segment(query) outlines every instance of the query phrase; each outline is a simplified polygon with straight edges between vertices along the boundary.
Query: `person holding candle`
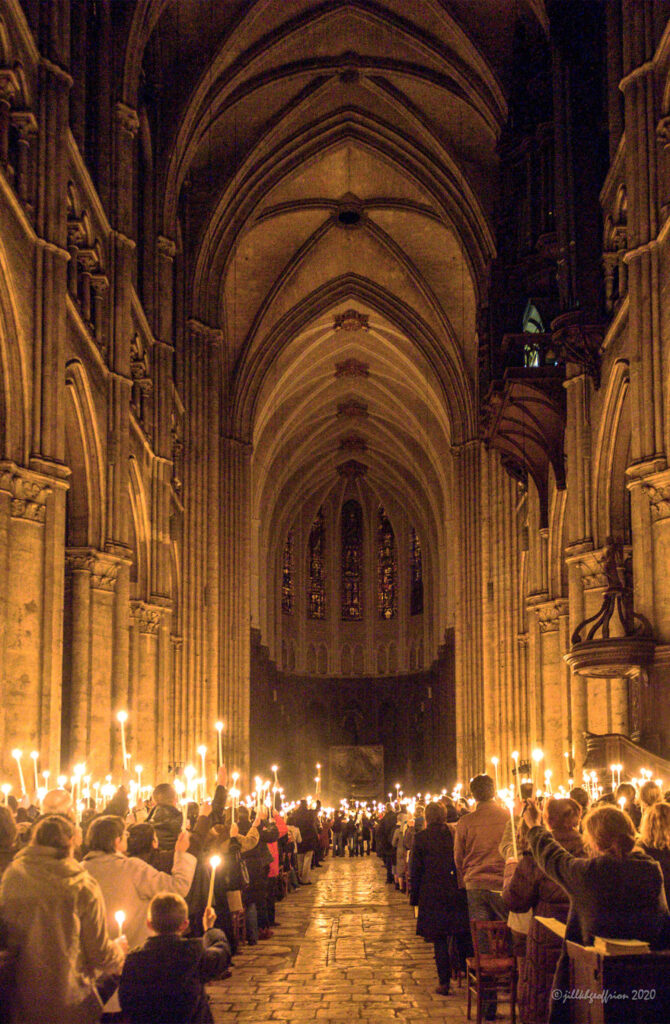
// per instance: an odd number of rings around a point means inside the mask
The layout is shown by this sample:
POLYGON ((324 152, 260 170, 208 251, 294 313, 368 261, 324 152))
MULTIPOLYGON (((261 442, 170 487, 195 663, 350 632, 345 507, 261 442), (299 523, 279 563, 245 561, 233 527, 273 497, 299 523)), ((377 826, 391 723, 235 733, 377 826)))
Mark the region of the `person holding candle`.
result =
MULTIPOLYGON (((149 901, 159 891, 174 892, 181 896, 187 896, 196 870, 196 859, 188 851, 190 839, 188 833, 181 833, 175 845, 173 866, 170 874, 156 870, 149 864, 135 857, 127 857, 128 832, 122 819, 114 816, 105 815, 95 819, 90 825, 86 837, 87 852, 82 864, 100 886, 104 898, 109 930, 113 933, 116 910, 123 910, 126 916, 125 933, 131 948, 140 944, 148 937, 146 918, 149 901)), ((119 1012, 118 1000, 115 994, 105 1008, 108 1013, 119 1012)))
MULTIPOLYGON (((525 951, 521 966, 518 992, 520 1021, 525 1024, 548 1020, 552 981, 562 945, 551 932, 537 923, 535 916, 553 917, 563 922, 567 920, 569 900, 565 891, 536 864, 528 846, 517 859, 507 859, 503 900, 509 911, 518 914, 533 913, 527 933, 525 951)), ((586 851, 578 829, 580 807, 574 800, 551 798, 546 801, 543 812, 545 827, 551 832, 553 839, 575 856, 584 856, 586 851)), ((514 809, 519 816, 524 808, 520 800, 514 809)), ((527 831, 527 824, 521 826, 527 831)))
POLYGON ((229 976, 230 950, 224 933, 214 927, 216 912, 210 906, 205 910, 202 920, 203 938, 184 938, 188 923, 188 907, 183 899, 172 893, 160 893, 153 898, 149 906, 147 926, 151 934, 141 948, 130 953, 124 966, 119 989, 120 1000, 125 1019, 131 1024, 145 1024, 149 1021, 159 1021, 163 1024, 208 1024, 213 1020, 204 984, 215 979, 229 976))
POLYGON ((153 826, 156 832, 160 849, 170 851, 174 850, 177 840, 183 829, 183 815, 179 805, 179 799, 175 787, 169 783, 160 783, 153 789, 152 800, 154 805, 147 819, 153 826))
MULTIPOLYGON (((584 840, 590 856, 576 856, 562 846, 541 824, 540 812, 534 804, 526 803, 523 816, 529 828, 528 843, 535 862, 548 877, 560 885, 571 899, 564 938, 582 945, 592 945, 595 936, 617 939, 634 939, 649 942, 652 948, 666 948, 669 942, 670 920, 660 865, 637 847, 635 830, 629 816, 614 806, 601 806, 590 811, 584 822, 584 840)), ((563 950, 552 985, 554 990, 570 989, 568 955, 563 950)), ((555 1024, 570 1020, 570 1006, 561 1001, 552 1001, 550 1021, 555 1024)))
POLYGON ((637 801, 637 792, 635 786, 630 783, 622 783, 616 788, 615 797, 618 804, 623 797, 624 801, 622 808, 629 816, 636 829, 640 826, 642 811, 637 801))
POLYGON ((0 914, 8 931, 10 948, 17 952, 11 1020, 19 1024, 64 1024, 75 1021, 79 1024, 93 1024, 100 1019, 102 1004, 100 991, 108 995, 121 971, 128 946, 126 939, 111 940, 106 919, 104 900, 97 882, 74 858, 78 830, 73 822, 62 816, 50 815, 40 820, 33 828, 29 845, 18 853, 3 875, 0 890, 0 914))

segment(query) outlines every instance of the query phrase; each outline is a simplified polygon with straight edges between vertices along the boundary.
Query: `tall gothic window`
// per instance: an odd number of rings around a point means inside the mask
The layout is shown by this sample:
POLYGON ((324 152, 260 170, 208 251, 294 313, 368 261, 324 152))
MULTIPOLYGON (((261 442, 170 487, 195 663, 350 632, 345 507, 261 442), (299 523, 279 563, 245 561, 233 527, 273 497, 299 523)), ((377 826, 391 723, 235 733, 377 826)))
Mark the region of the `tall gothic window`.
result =
POLYGON ((342 619, 351 621, 360 620, 362 616, 362 570, 363 548, 362 513, 360 504, 354 500, 349 500, 342 506, 341 515, 341 589, 342 619))
POLYGON ((322 507, 318 513, 310 531, 308 551, 308 618, 318 620, 326 619, 325 558, 325 519, 322 507))
POLYGON ((411 616, 423 613, 423 584, 421 547, 416 530, 412 527, 410 531, 410 609, 411 616))
POLYGON ((287 538, 283 556, 282 577, 282 612, 287 615, 292 615, 294 608, 294 556, 293 531, 289 531, 287 538))
POLYGON ((391 619, 395 617, 397 610, 397 567, 395 553, 395 541, 393 529, 383 507, 378 508, 377 540, 378 544, 378 606, 379 614, 382 619, 391 619))

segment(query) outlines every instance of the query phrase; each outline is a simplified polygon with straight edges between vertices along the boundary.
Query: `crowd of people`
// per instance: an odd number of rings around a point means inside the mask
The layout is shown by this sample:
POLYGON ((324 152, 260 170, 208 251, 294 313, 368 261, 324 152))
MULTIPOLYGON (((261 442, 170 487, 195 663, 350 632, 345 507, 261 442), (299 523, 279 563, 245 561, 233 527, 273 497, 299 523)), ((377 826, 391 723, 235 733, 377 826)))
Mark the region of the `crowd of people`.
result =
MULTIPOLYGON (((377 848, 386 865, 388 883, 408 892, 410 903, 418 908, 417 933, 433 943, 440 995, 448 995, 453 978, 463 972, 467 956, 472 956, 472 925, 479 921, 506 921, 510 955, 517 959, 519 1016, 522 1024, 570 1021, 569 967, 564 941, 538 921, 549 917, 565 924, 565 939, 590 947, 596 937, 647 942, 651 950, 670 949, 670 925, 666 889, 670 881, 670 792, 664 795, 658 785, 648 781, 639 789, 627 782, 592 803, 586 790, 576 786, 567 797, 533 798, 530 785, 516 802, 512 816, 496 795, 493 778, 481 774, 470 781, 473 805, 444 796, 426 806, 416 804, 411 817, 389 804, 377 827, 377 848)), ((658 1022, 669 1019, 658 981, 650 976, 649 988, 658 998, 658 1022)), ((497 1000, 494 984, 484 995, 485 1019, 496 1018, 497 1000)), ((479 951, 487 953, 485 937, 479 951)))
POLYGON ((60 788, 48 792, 38 806, 10 799, 0 809, 0 1021, 27 1024, 92 1024, 99 1021, 123 1021, 129 1024, 204 1022, 212 1020, 205 992, 205 982, 229 975, 233 957, 242 943, 254 945, 273 936, 276 902, 311 882, 310 875, 329 850, 332 820, 303 800, 285 817, 278 808, 263 802, 250 807, 230 801, 225 767, 219 769, 213 800, 183 808, 172 783, 157 784, 150 800, 129 804, 130 787, 125 783, 100 813, 91 808, 78 823, 71 792, 60 788))
MULTIPOLYGON (((122 784, 104 810, 91 809, 78 823, 69 790, 51 790, 37 807, 10 801, 0 808, 0 1024, 127 1022, 133 1024, 212 1021, 205 990, 206 981, 228 976, 241 943, 252 945, 271 938, 276 927, 275 904, 307 884, 332 848, 332 857, 380 857, 388 883, 406 894, 417 915, 417 934, 433 944, 439 993, 446 997, 472 951, 472 927, 477 921, 506 921, 510 950, 518 965, 521 1024, 569 1020, 570 1005, 551 998, 552 990, 567 990, 567 963, 562 942, 538 920, 551 917, 566 924, 566 937, 587 946, 597 937, 646 940, 652 949, 670 948, 670 919, 665 891, 670 877, 670 803, 656 784, 648 782, 639 789, 627 782, 592 805, 585 789, 539 801, 523 791, 512 816, 498 799, 491 776, 481 774, 470 781, 471 800, 440 796, 423 804, 417 798, 380 805, 343 801, 335 812, 302 800, 287 812, 269 802, 238 806, 230 800, 225 767, 219 770, 213 800, 183 808, 172 783, 157 784, 150 799, 129 806, 129 788, 122 784)), ((495 987, 486 992, 484 1011, 488 1020, 497 1016, 495 987)))

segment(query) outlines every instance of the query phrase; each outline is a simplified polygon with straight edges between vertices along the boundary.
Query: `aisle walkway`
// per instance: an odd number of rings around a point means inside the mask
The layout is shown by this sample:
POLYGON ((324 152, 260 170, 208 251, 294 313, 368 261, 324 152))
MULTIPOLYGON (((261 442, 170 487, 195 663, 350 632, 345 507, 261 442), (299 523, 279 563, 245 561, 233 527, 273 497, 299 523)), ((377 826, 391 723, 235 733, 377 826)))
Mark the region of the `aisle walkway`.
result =
POLYGON ((326 1022, 333 1024, 382 1024, 387 1021, 443 1021, 449 1024, 466 1020, 465 988, 445 998, 434 993, 437 982, 431 946, 415 936, 415 917, 404 896, 385 884, 385 875, 378 858, 373 857, 327 860, 322 868, 312 872, 313 885, 303 888, 276 906, 279 925, 271 939, 238 953, 232 978, 210 986, 210 997, 216 1024, 252 1024, 326 1022))

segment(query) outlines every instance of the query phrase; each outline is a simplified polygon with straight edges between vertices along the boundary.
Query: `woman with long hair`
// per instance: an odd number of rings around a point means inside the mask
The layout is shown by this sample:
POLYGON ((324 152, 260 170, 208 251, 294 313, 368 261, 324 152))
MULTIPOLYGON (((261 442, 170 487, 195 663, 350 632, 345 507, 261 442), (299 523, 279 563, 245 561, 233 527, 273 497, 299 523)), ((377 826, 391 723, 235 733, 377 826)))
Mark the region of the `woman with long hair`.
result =
POLYGON ((666 900, 670 891, 670 804, 663 802, 655 802, 644 812, 640 828, 640 845, 643 851, 659 863, 663 873, 666 895, 666 900))
MULTIPOLYGON (((519 1015, 523 1024, 534 1024, 547 1019, 553 978, 560 952, 561 944, 554 935, 537 922, 536 916, 551 917, 566 923, 569 907, 569 897, 563 888, 544 873, 535 861, 526 842, 513 873, 503 888, 503 900, 510 911, 519 914, 533 912, 527 935, 525 952, 521 963, 519 989, 519 1015)), ((543 817, 545 826, 556 842, 577 858, 585 855, 584 845, 578 827, 581 814, 581 807, 573 799, 560 799, 552 797, 544 804, 543 817)), ((506 876, 513 860, 509 857, 506 876)))
MULTIPOLYGON (((584 840, 591 856, 575 856, 554 839, 540 824, 540 812, 534 804, 527 802, 523 817, 529 827, 528 843, 536 863, 548 877, 561 885, 571 899, 564 938, 583 945, 591 945, 596 936, 647 941, 654 948, 665 948, 670 923, 661 867, 637 846, 635 829, 629 815, 615 807, 605 805, 592 810, 584 819, 584 840)), ((569 968, 564 947, 554 981, 555 991, 566 991, 569 987, 569 968)), ((553 1001, 550 1022, 569 1020, 571 1011, 567 1002, 553 1001)))
POLYGON ((110 941, 104 902, 98 882, 73 857, 79 834, 76 826, 67 817, 52 815, 38 821, 32 829, 29 845, 19 851, 4 873, 0 890, 0 914, 8 930, 10 947, 16 952, 17 962, 11 1020, 26 1024, 92 1024, 100 1019, 103 1003, 116 985, 109 978, 120 974, 127 949, 126 938, 110 941))

